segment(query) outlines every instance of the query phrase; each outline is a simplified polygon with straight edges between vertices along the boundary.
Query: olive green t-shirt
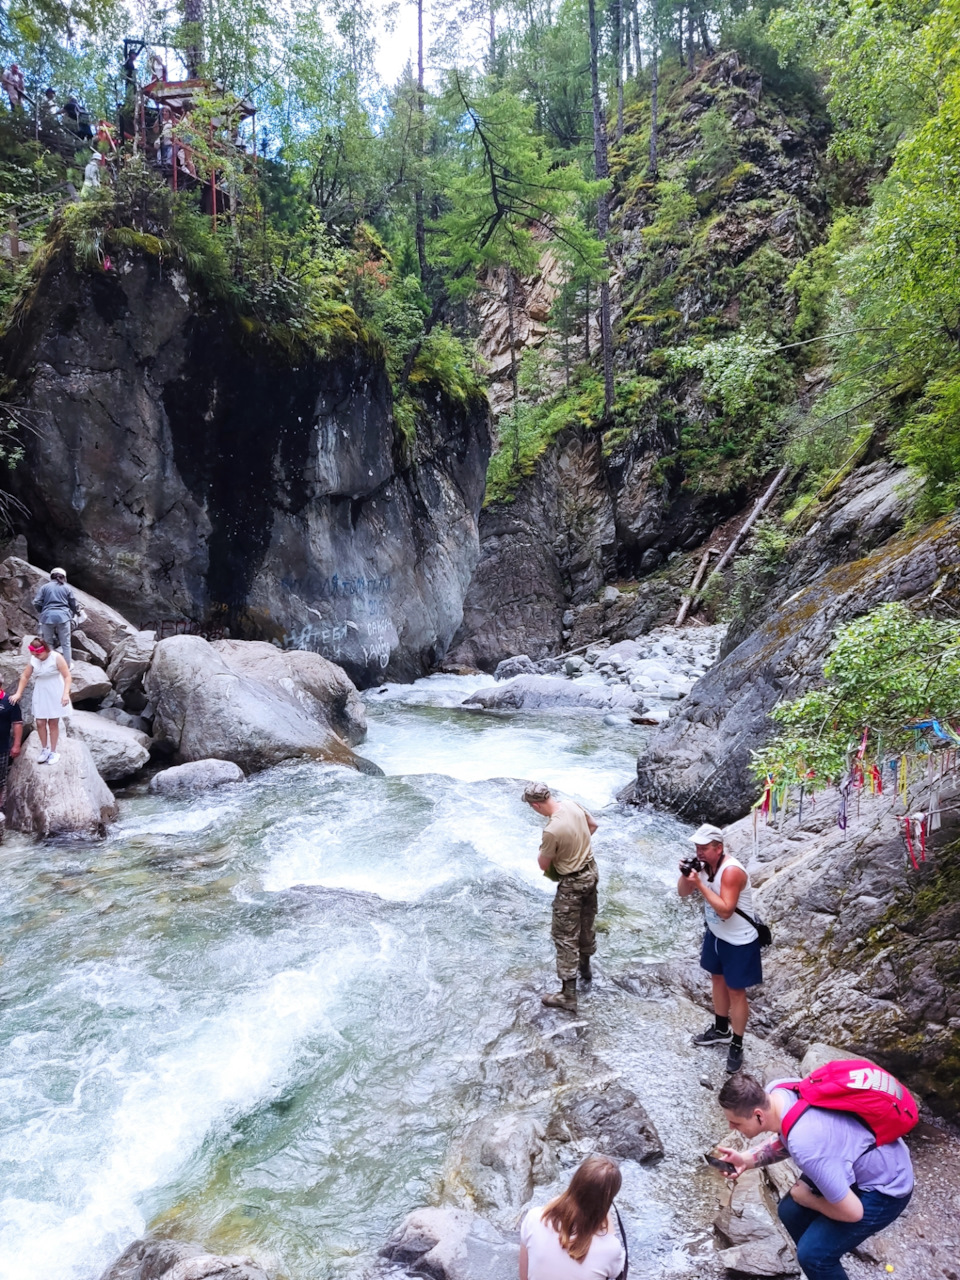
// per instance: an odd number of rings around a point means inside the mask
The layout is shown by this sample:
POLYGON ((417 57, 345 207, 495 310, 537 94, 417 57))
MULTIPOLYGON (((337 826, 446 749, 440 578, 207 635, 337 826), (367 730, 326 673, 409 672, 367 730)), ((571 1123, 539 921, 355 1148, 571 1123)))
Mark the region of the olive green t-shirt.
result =
POLYGON ((542 836, 540 852, 551 860, 553 868, 558 874, 565 875, 581 870, 591 857, 591 840, 586 811, 572 801, 562 799, 556 812, 550 817, 542 836))

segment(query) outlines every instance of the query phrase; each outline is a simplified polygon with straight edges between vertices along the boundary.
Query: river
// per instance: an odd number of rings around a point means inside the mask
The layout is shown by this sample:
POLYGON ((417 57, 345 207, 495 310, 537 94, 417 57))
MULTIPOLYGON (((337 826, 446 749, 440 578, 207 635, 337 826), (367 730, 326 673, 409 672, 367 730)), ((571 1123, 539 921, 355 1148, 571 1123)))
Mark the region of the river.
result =
POLYGON ((591 807, 601 822, 595 845, 602 876, 598 976, 580 1011, 594 1024, 595 1048, 639 1095, 661 1132, 668 1158, 652 1168, 627 1165, 621 1207, 629 1223, 635 1277, 675 1276, 707 1258, 715 1176, 695 1163, 712 1136, 719 1136, 714 1095, 696 1083, 706 1066, 720 1080, 721 1056, 697 1056, 688 1039, 704 1018, 682 1000, 639 1001, 609 979, 653 961, 695 952, 699 918, 674 895, 675 867, 689 830, 668 816, 618 810, 614 793, 629 780, 646 729, 566 716, 484 716, 457 709, 477 680, 438 677, 369 696, 371 732, 361 751, 385 771, 381 778, 306 762, 278 767, 226 792, 171 803, 133 787, 122 799, 120 820, 102 844, 38 844, 13 836, 2 849, 0 1007, 0 1276, 5 1280, 92 1280, 130 1241, 148 1230, 254 1256, 288 1280, 363 1275, 392 1228, 412 1208, 431 1202, 448 1145, 477 1105, 471 1086, 486 1047, 508 1026, 522 994, 555 986, 549 930, 550 887, 534 860, 542 821, 520 801, 516 779, 543 779, 591 807))

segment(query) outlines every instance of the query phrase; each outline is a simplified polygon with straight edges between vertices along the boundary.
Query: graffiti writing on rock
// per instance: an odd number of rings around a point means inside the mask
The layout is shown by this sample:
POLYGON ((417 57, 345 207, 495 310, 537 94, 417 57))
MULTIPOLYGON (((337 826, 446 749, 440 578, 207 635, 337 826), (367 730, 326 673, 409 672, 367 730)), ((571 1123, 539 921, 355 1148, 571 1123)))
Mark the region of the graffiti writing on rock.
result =
POLYGON ((333 662, 348 662, 386 670, 397 635, 392 619, 390 575, 347 577, 337 573, 321 580, 315 594, 319 607, 307 606, 317 618, 285 636, 284 647, 313 651, 333 662))

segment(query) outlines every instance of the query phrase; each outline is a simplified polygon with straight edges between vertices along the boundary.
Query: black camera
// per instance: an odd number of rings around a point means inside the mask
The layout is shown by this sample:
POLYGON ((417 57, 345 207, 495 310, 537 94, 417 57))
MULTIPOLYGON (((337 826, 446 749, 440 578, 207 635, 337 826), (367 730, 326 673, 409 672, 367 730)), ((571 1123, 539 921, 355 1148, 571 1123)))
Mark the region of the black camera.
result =
POLYGON ((684 877, 688 877, 693 871, 700 872, 706 870, 706 864, 695 855, 686 859, 680 860, 679 867, 681 873, 684 877))

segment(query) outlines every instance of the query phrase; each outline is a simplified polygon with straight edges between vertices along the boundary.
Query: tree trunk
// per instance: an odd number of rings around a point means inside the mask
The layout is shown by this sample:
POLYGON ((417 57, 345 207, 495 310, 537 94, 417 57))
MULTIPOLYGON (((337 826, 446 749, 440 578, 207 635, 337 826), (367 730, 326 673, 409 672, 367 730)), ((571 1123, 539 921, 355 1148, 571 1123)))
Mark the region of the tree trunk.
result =
POLYGON ((184 60, 188 78, 193 79, 198 78, 202 59, 202 37, 203 5, 202 0, 184 0, 184 23, 187 28, 185 34, 188 42, 184 49, 184 60))
POLYGON ((424 55, 423 32, 423 0, 417 0, 418 44, 417 85, 417 112, 418 120, 417 143, 418 180, 415 195, 415 239, 421 279, 422 284, 426 287, 428 272, 425 244, 424 196, 422 182, 423 163, 425 150, 424 125, 425 108, 424 99, 424 55))
POLYGON ((591 316, 590 297, 590 286, 588 281, 585 287, 585 314, 584 337, 584 361, 589 363, 590 357, 590 320, 591 316))
POLYGON ((508 336, 510 359, 510 372, 512 391, 513 445, 513 463, 515 471, 519 471, 519 442, 518 399, 518 376, 516 354, 514 317, 515 309, 515 301, 513 269, 509 264, 506 268, 508 328, 508 336))
POLYGON ((631 0, 632 24, 632 29, 636 75, 639 76, 642 71, 642 59, 640 41, 640 26, 638 8, 636 0, 631 0))
POLYGON ((690 73, 695 71, 694 39, 695 19, 693 5, 687 7, 687 31, 688 35, 687 44, 687 68, 690 73))
POLYGON ((623 0, 614 0, 613 9, 613 15, 615 26, 616 87, 617 99, 617 122, 615 136, 615 141, 619 142, 623 135, 624 129, 623 37, 623 0))
MULTIPOLYGON (((609 205, 607 192, 603 192, 598 198, 597 228, 600 239, 604 242, 607 265, 607 274, 600 287, 600 313, 601 349, 604 379, 604 416, 612 412, 614 401, 614 384, 609 276, 610 260, 607 242, 609 229, 609 205)), ((609 176, 606 125, 599 89, 599 47, 595 0, 589 0, 590 58, 593 116, 595 176, 605 181, 609 176)))
POLYGON ((701 12, 698 17, 698 26, 700 34, 702 47, 705 57, 712 57, 715 51, 709 36, 705 15, 701 12))
POLYGON ((634 74, 631 36, 632 28, 632 19, 629 4, 624 11, 624 33, 623 38, 624 60, 624 74, 626 81, 632 79, 634 74))
POLYGON ((651 179, 655 179, 658 171, 658 98, 659 76, 659 57, 658 38, 655 32, 651 57, 651 125, 649 167, 649 175, 651 179))

